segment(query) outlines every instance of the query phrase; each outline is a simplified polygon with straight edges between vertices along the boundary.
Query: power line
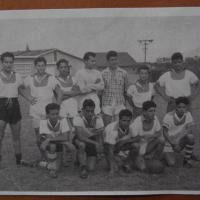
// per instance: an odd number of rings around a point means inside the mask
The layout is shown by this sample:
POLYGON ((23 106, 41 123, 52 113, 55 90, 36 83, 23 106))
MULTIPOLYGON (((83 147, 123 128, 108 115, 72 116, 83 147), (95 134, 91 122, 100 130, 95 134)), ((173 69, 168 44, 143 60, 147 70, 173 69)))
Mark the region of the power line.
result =
POLYGON ((143 51, 144 49, 144 61, 146 64, 147 57, 147 53, 148 45, 154 41, 153 39, 144 39, 142 40, 138 40, 138 41, 142 46, 143 51))

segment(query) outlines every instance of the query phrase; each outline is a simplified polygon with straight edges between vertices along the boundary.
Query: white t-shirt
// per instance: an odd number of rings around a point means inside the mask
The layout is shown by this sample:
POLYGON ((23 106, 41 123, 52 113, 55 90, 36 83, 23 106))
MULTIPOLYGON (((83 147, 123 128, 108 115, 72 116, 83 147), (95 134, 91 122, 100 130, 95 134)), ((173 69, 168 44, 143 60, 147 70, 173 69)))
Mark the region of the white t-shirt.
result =
POLYGON ((132 98, 132 100, 135 106, 139 108, 142 108, 142 104, 146 101, 152 100, 151 99, 154 94, 155 94, 154 89, 154 85, 153 83, 149 83, 149 90, 145 92, 140 92, 137 90, 137 86, 139 87, 143 87, 137 82, 134 84, 129 86, 128 91, 127 89, 127 94, 131 96, 132 98))
POLYGON ((39 132, 40 134, 44 134, 51 135, 53 137, 55 137, 62 134, 67 132, 71 130, 70 129, 67 121, 64 117, 63 119, 58 121, 59 124, 60 122, 59 127, 56 131, 54 131, 48 127, 51 126, 49 121, 48 119, 46 120, 41 120, 40 123, 39 132))
MULTIPOLYGON (((74 116, 73 123, 75 127, 82 127, 87 128, 88 126, 87 127, 87 122, 85 118, 81 115, 78 114, 75 118, 74 116)), ((96 122, 92 124, 94 124, 94 127, 88 127, 91 128, 99 129, 104 127, 104 124, 102 118, 99 116, 95 116, 96 118, 96 122)))
POLYGON ((85 69, 85 68, 78 71, 77 72, 75 76, 76 80, 77 80, 77 84, 82 92, 91 92, 85 95, 80 95, 79 98, 79 110, 81 110, 83 101, 86 99, 91 99, 94 101, 95 105, 95 114, 96 114, 100 113, 101 109, 100 108, 100 103, 99 99, 97 95, 97 91, 103 90, 104 86, 104 84, 101 73, 97 70, 93 69, 85 69))
POLYGON ((71 77, 71 81, 68 81, 68 85, 67 84, 66 85, 67 81, 63 80, 61 77, 57 77, 59 85, 62 91, 67 92, 71 91, 73 84, 74 86, 77 82, 75 77, 71 77))
MULTIPOLYGON (((104 133, 105 133, 104 137, 105 136, 104 140, 106 141, 104 142, 112 145, 115 145, 118 141, 119 137, 118 122, 113 122, 109 124, 106 127, 104 133)), ((130 129, 130 127, 127 134, 128 136, 129 134, 131 138, 130 129)))
MULTIPOLYGON (((20 87, 23 83, 21 76, 17 73, 13 72, 13 74, 11 75, 15 76, 15 81, 13 82, 8 83, 8 82, 3 81, 1 77, 0 79, 0 98, 14 98, 18 97, 18 91, 19 85, 20 87)), ((3 72, 0 72, 2 77, 5 76, 3 72)))
POLYGON ((172 137, 177 137, 177 135, 181 133, 184 134, 188 127, 192 125, 193 125, 194 121, 192 116, 190 112, 186 112, 184 116, 182 116, 186 118, 185 119, 180 125, 176 125, 174 119, 175 116, 176 118, 176 120, 181 120, 183 119, 178 119, 177 116, 176 116, 174 111, 167 113, 164 117, 163 122, 163 126, 167 128, 168 130, 168 135, 172 137))
POLYGON ((187 97, 191 95, 191 85, 197 83, 198 81, 198 79, 196 75, 192 72, 188 70, 185 70, 185 76, 183 79, 179 80, 175 80, 171 78, 171 73, 169 72, 164 73, 159 79, 158 82, 159 83, 161 87, 165 87, 165 91, 166 95, 172 97, 177 98, 183 96, 187 97))
POLYGON ((154 133, 160 131, 161 129, 161 127, 158 119, 156 115, 154 119, 154 124, 152 128, 152 129, 147 131, 143 130, 143 118, 142 116, 138 116, 131 125, 131 129, 132 137, 139 136, 145 136, 143 137, 148 136, 156 134, 154 133))

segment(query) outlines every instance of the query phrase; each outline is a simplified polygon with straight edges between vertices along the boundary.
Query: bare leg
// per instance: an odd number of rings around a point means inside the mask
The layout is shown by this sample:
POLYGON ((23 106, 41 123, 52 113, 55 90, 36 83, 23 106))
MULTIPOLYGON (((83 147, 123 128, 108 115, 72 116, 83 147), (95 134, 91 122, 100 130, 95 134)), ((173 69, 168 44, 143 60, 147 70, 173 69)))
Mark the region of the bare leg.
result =
POLYGON ((2 153, 2 143, 5 133, 6 123, 7 122, 0 120, 0 164, 1 166, 2 155, 1 151, 2 153))
POLYGON ((15 152, 16 159, 16 163, 18 166, 21 162, 22 155, 21 152, 21 141, 20 137, 21 125, 21 121, 20 121, 15 124, 10 124, 12 135, 13 140, 13 144, 15 152))

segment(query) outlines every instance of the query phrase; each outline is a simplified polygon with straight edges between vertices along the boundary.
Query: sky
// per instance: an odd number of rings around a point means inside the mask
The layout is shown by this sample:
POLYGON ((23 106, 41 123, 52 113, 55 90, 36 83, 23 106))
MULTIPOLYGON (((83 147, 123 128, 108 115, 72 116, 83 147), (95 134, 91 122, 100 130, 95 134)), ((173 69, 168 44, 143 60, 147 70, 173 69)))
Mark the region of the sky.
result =
POLYGON ((110 50, 114 50, 123 52, 127 52, 137 61, 144 61, 144 53, 141 46, 138 41, 142 39, 153 39, 154 41, 148 47, 147 56, 147 60, 153 62, 159 57, 170 57, 172 53, 178 51, 182 52, 185 56, 195 56, 196 49, 200 48, 200 16, 160 16, 158 17, 87 17, 63 18, 19 19, 0 19, 0 53, 7 51, 25 50, 27 43, 31 50, 40 49, 56 48, 79 57, 82 57, 86 51, 102 52, 106 52, 110 50))

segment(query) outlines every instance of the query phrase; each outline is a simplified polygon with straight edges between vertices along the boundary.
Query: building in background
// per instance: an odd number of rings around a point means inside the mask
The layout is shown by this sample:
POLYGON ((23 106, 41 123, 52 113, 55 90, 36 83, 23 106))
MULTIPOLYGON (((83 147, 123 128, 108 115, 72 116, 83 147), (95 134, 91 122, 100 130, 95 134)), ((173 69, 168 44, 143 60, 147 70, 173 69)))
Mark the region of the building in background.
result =
POLYGON ((43 56, 47 61, 47 72, 54 75, 57 73, 56 67, 56 63, 58 60, 63 58, 69 61, 70 65, 72 66, 71 70, 71 74, 74 75, 75 72, 83 67, 84 67, 84 63, 82 59, 80 58, 60 50, 53 48, 55 49, 32 50, 31 51, 27 45, 26 50, 22 51, 17 51, 13 52, 15 56, 15 71, 19 73, 24 77, 32 73, 34 73, 34 60, 38 57, 43 56))

